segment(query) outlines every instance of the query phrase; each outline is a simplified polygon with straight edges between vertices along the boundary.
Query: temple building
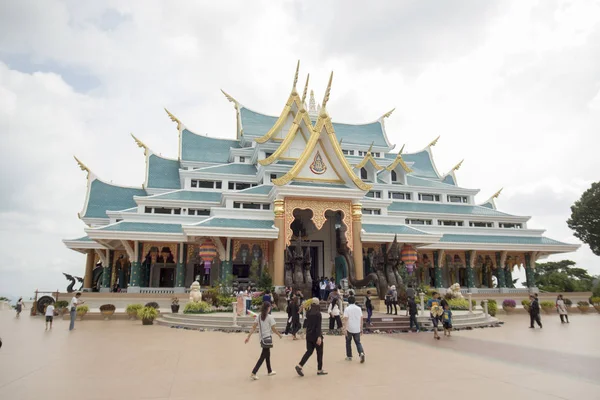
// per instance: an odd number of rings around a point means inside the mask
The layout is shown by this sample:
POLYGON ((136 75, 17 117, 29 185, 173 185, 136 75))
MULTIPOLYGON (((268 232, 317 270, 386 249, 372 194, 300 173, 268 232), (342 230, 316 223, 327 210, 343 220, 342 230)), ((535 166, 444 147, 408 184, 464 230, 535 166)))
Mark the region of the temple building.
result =
POLYGON ((334 122, 327 110, 333 74, 320 104, 316 103, 312 90, 308 96, 308 76, 301 94, 297 90, 298 72, 296 68, 292 89, 279 116, 270 116, 252 110, 224 92, 236 111, 237 137, 227 140, 196 134, 168 111, 179 133, 179 157, 172 159, 160 156, 140 139, 132 137, 144 152, 146 165, 145 181, 141 187, 123 187, 100 179, 78 159, 79 166, 87 173, 87 193, 80 219, 85 223, 85 237, 63 241, 67 247, 87 255, 84 277, 84 289, 107 291, 115 289, 132 293, 181 293, 196 279, 203 285, 212 285, 230 273, 242 283, 261 271, 268 271, 275 286, 289 285, 288 263, 299 254, 293 251, 301 247, 308 280, 350 274, 358 281, 376 270, 375 258, 395 243, 402 248, 402 269, 417 282, 440 288, 456 283, 474 292, 517 291, 512 280, 516 268, 525 268, 528 288, 534 288, 533 271, 536 260, 547 255, 574 251, 579 247, 542 236, 545 231, 527 228, 529 217, 513 215, 498 210, 495 203, 500 191, 481 204, 474 203, 479 190, 459 186, 456 174, 462 163, 441 174, 434 163, 432 149, 439 137, 417 152, 404 152, 389 141, 384 122, 393 110, 372 122, 357 124, 334 122), (344 248, 349 249, 350 266, 338 257, 344 248))

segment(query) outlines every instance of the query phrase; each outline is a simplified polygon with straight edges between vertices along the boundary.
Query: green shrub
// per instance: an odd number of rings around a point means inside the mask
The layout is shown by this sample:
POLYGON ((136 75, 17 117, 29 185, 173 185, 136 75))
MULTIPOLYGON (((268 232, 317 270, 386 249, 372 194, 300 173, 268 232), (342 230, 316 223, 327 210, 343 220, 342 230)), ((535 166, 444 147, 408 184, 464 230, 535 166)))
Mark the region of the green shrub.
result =
POLYGON ((262 296, 257 296, 259 297, 253 297, 251 303, 252 307, 256 307, 259 308, 261 307, 263 302, 262 300, 262 296))
POLYGON ((216 304, 212 304, 218 307, 231 307, 232 303, 236 302, 236 297, 223 295, 219 295, 217 298, 216 304))
POLYGON ((82 315, 87 313, 88 311, 89 313, 89 307, 86 305, 79 305, 81 306, 77 306, 76 311, 78 315, 82 315))
MULTIPOLYGON (((572 305, 573 304, 571 299, 567 298, 566 299, 565 297, 564 302, 567 307, 571 307, 572 305)), ((600 298, 599 299, 600 301, 600 298)))
POLYGON ((113 313, 116 309, 116 307, 112 304, 104 304, 99 307, 100 311, 113 311, 113 313))
POLYGON ((218 289, 214 288, 210 288, 202 293, 202 300, 214 306, 218 306, 218 298, 220 295, 218 289))
POLYGON ((64 300, 58 300, 60 301, 56 301, 55 306, 58 309, 64 308, 68 307, 69 303, 68 301, 64 300))
POLYGON ((213 307, 208 303, 204 301, 199 301, 201 302, 189 302, 185 305, 183 313, 186 314, 197 314, 210 313, 214 312, 213 307))
POLYGON ((589 303, 586 301, 580 301, 576 304, 579 306, 584 307, 589 307, 589 303))
POLYGON ((454 299, 447 300, 449 305, 451 310, 469 310, 469 302, 467 299, 463 299, 456 298, 454 299))
POLYGON ((552 301, 543 301, 539 303, 542 308, 553 308, 555 307, 555 303, 552 301))
POLYGON ((139 319, 146 320, 153 320, 158 316, 158 312, 156 308, 150 306, 146 306, 138 310, 137 315, 139 319))
POLYGON ((136 313, 144 306, 141 304, 131 304, 126 307, 126 312, 129 313, 136 313))
POLYGON ((150 307, 155 309, 159 309, 159 304, 156 302, 150 302, 146 304, 145 307, 150 307))
POLYGON ((529 307, 531 305, 531 301, 527 299, 525 299, 521 301, 521 304, 525 307, 529 307))
MULTIPOLYGON (((497 310, 497 304, 496 300, 492 299, 488 299, 488 311, 489 315, 494 316, 496 316, 497 310)), ((484 303, 482 300, 481 305, 482 309, 484 307, 484 303)))
POLYGON ((592 304, 595 305, 600 305, 600 297, 593 297, 590 299, 592 304))

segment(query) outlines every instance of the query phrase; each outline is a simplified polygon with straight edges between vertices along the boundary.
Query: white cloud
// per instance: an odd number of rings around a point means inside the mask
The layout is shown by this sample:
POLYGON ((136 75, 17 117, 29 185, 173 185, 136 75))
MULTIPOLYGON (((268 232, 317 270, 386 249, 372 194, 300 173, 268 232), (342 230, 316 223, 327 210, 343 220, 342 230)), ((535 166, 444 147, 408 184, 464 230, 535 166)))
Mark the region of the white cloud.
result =
MULTIPOLYGON (((444 4, 437 2, 375 3, 367 9, 361 3, 249 2, 178 3, 176 7, 159 1, 114 1, 87 3, 51 0, 43 2, 22 1, 5 3, 0 18, 0 128, 3 152, 0 183, 3 188, 0 237, 9 256, 0 267, 0 293, 24 294, 38 283, 61 288, 67 283, 59 272, 83 273, 84 257, 65 248, 59 240, 82 235, 84 225, 75 217, 84 200, 85 176, 70 157, 75 153, 103 179, 129 185, 140 185, 144 175, 143 157, 127 133, 133 132, 156 151, 172 157, 177 156, 177 133, 161 108, 166 106, 195 131, 221 137, 232 137, 235 129, 234 111, 218 90, 223 87, 246 106, 277 115, 287 97, 296 59, 302 59, 301 73, 311 72, 311 86, 320 98, 330 70, 336 70, 329 110, 336 120, 354 122, 374 120, 393 107, 398 107, 386 124, 391 140, 410 151, 420 149, 440 133, 442 137, 434 151, 439 170, 446 171, 463 158, 467 159, 457 176, 462 186, 481 189, 481 202, 502 186, 506 188, 498 204, 509 212, 534 216, 530 225, 547 229, 548 237, 575 242, 565 223, 569 215, 568 206, 590 185, 600 171, 597 104, 600 87, 600 15, 597 1, 526 1, 444 4)), ((575 259, 594 273, 600 273, 600 261, 585 248, 564 257, 575 259)))

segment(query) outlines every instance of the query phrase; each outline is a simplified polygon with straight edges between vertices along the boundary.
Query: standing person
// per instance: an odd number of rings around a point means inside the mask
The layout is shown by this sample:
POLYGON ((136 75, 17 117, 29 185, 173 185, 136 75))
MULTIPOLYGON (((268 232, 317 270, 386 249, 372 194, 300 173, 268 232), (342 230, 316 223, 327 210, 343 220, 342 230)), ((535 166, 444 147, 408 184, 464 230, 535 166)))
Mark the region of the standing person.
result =
POLYGON ((430 308, 430 317, 432 321, 433 327, 434 339, 440 340, 438 332, 438 327, 440 319, 443 314, 443 308, 441 307, 440 294, 434 291, 432 299, 429 300, 427 304, 428 308, 430 308))
POLYGON ((451 336, 452 324, 452 312, 447 302, 444 308, 443 319, 443 323, 444 335, 449 337, 451 336))
POLYGON ((350 296, 348 299, 348 306, 344 311, 344 331, 346 338, 346 360, 351 361, 352 359, 352 349, 351 344, 353 339, 359 354, 361 363, 365 363, 365 356, 363 347, 361 343, 360 338, 362 331, 362 321, 363 317, 362 310, 356 304, 355 296, 350 296))
POLYGON ((71 332, 74 328, 75 321, 77 308, 80 305, 86 303, 84 302, 79 300, 81 296, 81 292, 77 292, 73 298, 71 299, 70 306, 70 325, 69 329, 71 332))
POLYGON ((328 300, 330 292, 329 287, 329 281, 328 277, 325 277, 324 280, 325 290, 325 294, 323 300, 326 301, 328 300))
POLYGON ((54 312, 55 308, 53 304, 49 304, 46 308, 45 315, 45 330, 52 329, 53 320, 54 312), (49 323, 49 327, 48 329, 48 325, 49 323))
POLYGON ((245 307, 247 311, 251 309, 252 295, 250 286, 248 286, 244 291, 244 295, 245 307))
MULTIPOLYGON (((342 322, 340 314, 341 314, 340 307, 340 300, 339 296, 332 296, 332 300, 328 307, 329 321, 329 331, 333 331, 335 325, 337 322, 337 329, 342 329, 342 322)), ((337 293, 337 289, 335 289, 333 293, 337 293)))
POLYGON ((20 314, 25 307, 22 297, 20 297, 16 304, 16 317, 19 318, 20 316, 20 314))
POLYGON ((333 291, 337 288, 336 283, 334 278, 332 277, 329 281, 329 292, 328 299, 329 301, 329 296, 331 296, 333 291))
POLYGON ((416 329, 416 332, 419 332, 419 327, 417 321, 417 305, 414 298, 409 296, 408 300, 407 311, 410 317, 410 330, 412 331, 413 327, 413 323, 416 329))
POLYGON ((326 291, 327 285, 325 279, 326 278, 321 278, 321 280, 319 283, 320 293, 320 300, 326 300, 326 291))
POLYGON ((256 375, 263 362, 266 362, 268 376, 272 376, 276 375, 276 372, 272 370, 270 360, 270 351, 273 346, 272 333, 276 334, 281 340, 282 336, 277 330, 275 318, 269 315, 271 308, 271 303, 267 302, 264 302, 261 307, 261 314, 256 319, 245 341, 246 345, 248 342, 252 334, 258 329, 260 337, 260 344, 262 348, 261 354, 251 374, 251 380, 259 380, 258 376, 256 375))
POLYGON ((313 298, 309 309, 306 314, 306 318, 307 322, 306 327, 306 351, 300 362, 295 368, 298 375, 302 377, 304 376, 303 367, 316 349, 317 355, 317 375, 327 375, 328 373, 323 370, 323 346, 322 319, 318 298, 313 298))
POLYGON ((290 332, 293 336, 293 340, 297 340, 297 334, 301 327, 300 320, 300 313, 299 300, 297 296, 293 294, 290 304, 290 309, 289 314, 291 318, 290 325, 290 332))
POLYGON ((534 320, 539 326, 541 330, 542 327, 540 312, 540 308, 538 298, 531 294, 530 298, 531 302, 530 307, 529 313, 530 311, 530 327, 528 328, 534 329, 534 320))
MULTIPOLYGON (((397 311, 398 303, 398 293, 394 284, 391 287, 391 301, 394 308, 394 315, 398 315, 397 311)), ((391 306, 390 308, 390 315, 391 313, 391 306)))
POLYGON ((391 314, 392 307, 391 306, 391 302, 392 294, 391 287, 388 286, 388 289, 385 296, 386 313, 387 314, 391 314))
POLYGON ((372 302, 370 297, 371 293, 370 291, 367 291, 365 303, 365 305, 367 312, 367 322, 366 320, 367 325, 372 326, 371 319, 373 312, 373 307, 372 302))
POLYGON ((559 314, 561 322, 562 323, 569 323, 567 308, 563 298, 563 294, 559 294, 556 303, 557 310, 559 314))

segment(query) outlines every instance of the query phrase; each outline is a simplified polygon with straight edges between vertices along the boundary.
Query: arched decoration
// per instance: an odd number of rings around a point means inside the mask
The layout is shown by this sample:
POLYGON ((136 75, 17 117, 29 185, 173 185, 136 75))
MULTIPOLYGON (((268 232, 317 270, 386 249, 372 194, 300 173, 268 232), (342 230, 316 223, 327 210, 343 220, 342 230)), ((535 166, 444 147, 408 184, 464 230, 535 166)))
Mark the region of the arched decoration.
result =
POLYGON ((178 247, 177 243, 161 243, 145 242, 143 245, 142 257, 142 261, 150 261, 150 259, 152 263, 176 263, 178 259, 177 247, 178 247))
POLYGON ((233 257, 235 258, 238 254, 242 246, 246 245, 248 250, 252 254, 248 254, 254 259, 262 259, 263 264, 268 262, 269 246, 269 241, 251 240, 243 240, 233 239, 233 257))
POLYGON ((285 242, 289 247, 293 233, 291 226, 295 219, 294 210, 298 209, 305 210, 311 210, 313 214, 311 220, 319 231, 322 228, 327 219, 325 215, 326 211, 341 211, 343 215, 342 221, 346 227, 345 235, 348 246, 352 251, 353 246, 352 217, 352 207, 350 202, 346 201, 322 200, 313 200, 293 198, 285 199, 285 242))

